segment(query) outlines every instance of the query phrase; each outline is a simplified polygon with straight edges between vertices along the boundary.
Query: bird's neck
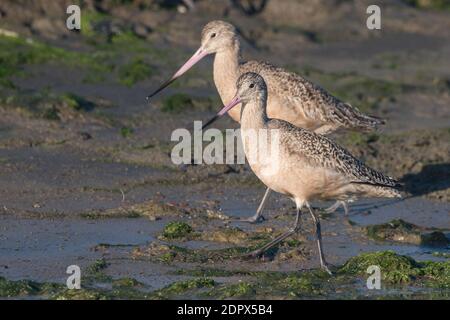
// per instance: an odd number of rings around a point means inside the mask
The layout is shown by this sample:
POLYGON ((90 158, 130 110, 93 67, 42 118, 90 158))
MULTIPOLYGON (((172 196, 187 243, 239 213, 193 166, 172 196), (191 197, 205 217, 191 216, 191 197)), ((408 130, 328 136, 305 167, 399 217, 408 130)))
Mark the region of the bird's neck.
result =
POLYGON ((268 119, 266 111, 267 97, 265 93, 262 93, 244 105, 241 115, 241 126, 243 130, 250 129, 255 129, 253 130, 261 129, 265 128, 267 123, 268 119))
MULTIPOLYGON (((239 76, 240 48, 239 42, 237 39, 233 45, 216 53, 214 60, 214 81, 223 103, 226 104, 233 98, 236 92, 236 83, 239 76)), ((239 121, 240 115, 240 105, 230 110, 229 114, 234 120, 239 121)))

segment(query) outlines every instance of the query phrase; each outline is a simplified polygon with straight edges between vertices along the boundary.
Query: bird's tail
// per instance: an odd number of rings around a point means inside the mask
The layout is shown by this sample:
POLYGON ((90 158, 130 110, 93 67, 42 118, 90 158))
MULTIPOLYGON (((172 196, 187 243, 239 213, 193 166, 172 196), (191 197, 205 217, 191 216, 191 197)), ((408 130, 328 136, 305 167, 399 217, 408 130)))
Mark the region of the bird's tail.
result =
POLYGON ((366 115, 362 113, 359 113, 358 118, 357 127, 360 129, 367 131, 371 131, 378 130, 380 126, 387 124, 385 123, 387 122, 383 119, 372 115, 366 115))
POLYGON ((402 198, 401 190, 403 189, 403 184, 397 183, 394 185, 379 184, 375 183, 363 182, 352 182, 358 186, 359 191, 363 193, 368 197, 375 197, 398 198, 402 198))
POLYGON ((385 119, 370 115, 367 115, 363 113, 356 108, 347 103, 341 103, 339 109, 343 116, 346 120, 346 125, 348 128, 355 129, 359 131, 373 131, 377 130, 381 126, 386 124, 385 119))

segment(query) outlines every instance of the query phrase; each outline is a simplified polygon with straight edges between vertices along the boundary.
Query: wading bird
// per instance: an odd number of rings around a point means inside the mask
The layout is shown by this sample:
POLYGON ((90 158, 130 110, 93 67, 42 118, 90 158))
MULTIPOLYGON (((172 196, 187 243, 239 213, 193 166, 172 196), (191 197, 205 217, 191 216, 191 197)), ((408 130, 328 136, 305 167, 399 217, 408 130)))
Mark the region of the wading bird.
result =
MULTIPOLYGON (((187 71, 204 57, 210 54, 215 54, 213 70, 215 84, 223 103, 230 101, 236 90, 236 82, 239 76, 247 72, 254 72, 260 74, 268 85, 268 105, 267 112, 270 117, 287 121, 296 126, 310 130, 320 134, 328 134, 339 129, 361 131, 369 131, 374 130, 380 125, 385 123, 381 119, 363 114, 356 108, 339 100, 319 86, 296 74, 264 62, 253 61, 241 62, 241 46, 236 28, 227 22, 219 21, 211 21, 203 29, 201 35, 201 46, 187 62, 167 81, 155 91, 146 98, 149 99, 168 86, 187 71)), ((271 190, 267 189, 255 215, 242 221, 257 222, 262 218, 262 211, 271 190)), ((236 121, 240 121, 241 106, 237 106, 228 113, 236 121)), ((345 201, 339 201, 325 211, 333 212, 342 204, 347 215, 348 209, 345 201)))
POLYGON ((345 201, 362 197, 385 197, 392 198, 401 196, 398 190, 399 184, 393 179, 365 165, 353 156, 349 152, 326 137, 305 129, 297 127, 286 121, 267 117, 267 110, 268 91, 263 77, 252 72, 241 75, 237 82, 237 92, 230 102, 221 109, 216 117, 219 117, 232 110, 238 105, 242 107, 241 124, 241 132, 245 154, 252 170, 257 176, 268 188, 291 198, 296 203, 296 220, 293 228, 279 236, 250 255, 256 257, 298 231, 300 226, 300 216, 302 208, 306 207, 311 215, 315 225, 317 242, 321 267, 331 274, 323 254, 320 221, 310 206, 310 200, 336 200, 345 201), (277 152, 260 152, 261 141, 249 141, 245 138, 250 136, 250 132, 262 130, 266 132, 267 144, 275 143, 278 148, 277 152))

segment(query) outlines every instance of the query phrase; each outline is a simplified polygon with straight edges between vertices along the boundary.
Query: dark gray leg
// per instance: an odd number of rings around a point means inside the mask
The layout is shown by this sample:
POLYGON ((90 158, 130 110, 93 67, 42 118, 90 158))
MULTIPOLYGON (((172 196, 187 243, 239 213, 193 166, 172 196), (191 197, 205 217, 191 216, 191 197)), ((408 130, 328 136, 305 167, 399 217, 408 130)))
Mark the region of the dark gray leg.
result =
POLYGON ((327 272, 330 274, 332 274, 328 267, 323 253, 322 240, 321 231, 321 227, 319 218, 315 215, 308 202, 306 205, 313 219, 316 229, 316 235, 318 248, 320 260, 321 267, 327 272))
POLYGON ((247 255, 253 257, 257 257, 261 255, 266 251, 279 243, 290 236, 296 233, 300 228, 300 221, 301 209, 297 207, 297 213, 295 223, 293 228, 274 239, 259 249, 256 250, 247 255))
POLYGON ((271 191, 271 189, 269 188, 267 188, 260 204, 256 212, 252 217, 248 218, 238 219, 240 221, 244 222, 257 223, 265 220, 263 216, 262 217, 262 212, 264 208, 269 195, 271 191))

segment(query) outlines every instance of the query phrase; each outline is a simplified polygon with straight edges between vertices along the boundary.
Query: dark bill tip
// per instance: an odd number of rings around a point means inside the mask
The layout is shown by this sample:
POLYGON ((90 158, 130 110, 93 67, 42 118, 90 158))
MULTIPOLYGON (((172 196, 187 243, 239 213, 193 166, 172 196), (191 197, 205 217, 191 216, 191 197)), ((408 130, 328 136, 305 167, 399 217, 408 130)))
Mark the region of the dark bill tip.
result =
POLYGON ((216 121, 219 117, 219 115, 216 115, 209 120, 202 126, 202 130, 203 130, 209 126, 211 124, 216 121))
POLYGON ((152 93, 146 97, 147 102, 148 101, 154 96, 171 84, 173 82, 177 79, 176 78, 172 78, 170 79, 164 83, 156 90, 152 93))

